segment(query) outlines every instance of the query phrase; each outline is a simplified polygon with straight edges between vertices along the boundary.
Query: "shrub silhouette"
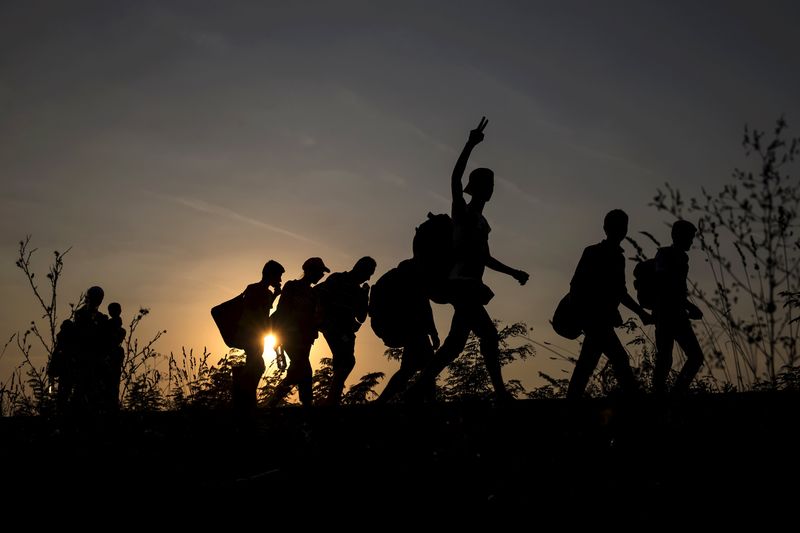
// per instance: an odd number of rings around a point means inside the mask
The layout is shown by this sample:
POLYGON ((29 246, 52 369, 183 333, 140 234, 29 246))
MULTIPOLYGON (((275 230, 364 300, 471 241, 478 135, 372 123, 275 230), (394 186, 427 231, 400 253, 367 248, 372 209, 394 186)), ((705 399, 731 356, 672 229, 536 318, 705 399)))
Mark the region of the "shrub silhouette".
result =
MULTIPOLYGON (((706 343, 706 353, 714 369, 739 389, 783 386, 782 373, 796 373, 798 362, 798 334, 800 330, 797 310, 797 296, 800 289, 800 236, 796 232, 800 219, 800 180, 788 170, 800 152, 800 139, 788 135, 788 122, 781 116, 770 133, 745 126, 742 144, 746 156, 754 161, 752 170, 735 168, 730 182, 714 193, 703 188, 700 197, 685 200, 680 191, 666 184, 664 190, 659 190, 650 205, 674 218, 696 219, 698 230, 697 239, 710 269, 713 282, 710 290, 692 281, 690 289, 695 300, 703 303, 710 312, 700 328, 706 343)), ((644 234, 657 243, 651 234, 644 234)))

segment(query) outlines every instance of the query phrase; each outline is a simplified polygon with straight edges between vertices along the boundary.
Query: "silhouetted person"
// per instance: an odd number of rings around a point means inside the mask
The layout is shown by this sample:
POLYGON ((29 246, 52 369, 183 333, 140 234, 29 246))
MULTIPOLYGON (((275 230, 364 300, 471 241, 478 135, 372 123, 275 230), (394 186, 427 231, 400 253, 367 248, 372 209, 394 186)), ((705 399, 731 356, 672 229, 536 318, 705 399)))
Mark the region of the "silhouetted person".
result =
POLYGON ((264 339, 270 328, 269 313, 275 299, 281 292, 281 282, 284 269, 281 264, 273 260, 269 260, 262 269, 261 281, 247 286, 243 294, 243 309, 239 324, 239 341, 245 352, 245 365, 234 370, 233 397, 234 407, 242 411, 253 409, 257 404, 257 388, 266 367, 263 359, 264 339))
MULTIPOLYGON (((395 277, 391 282, 395 284, 391 291, 391 299, 382 304, 392 307, 389 319, 394 323, 385 325, 385 330, 391 331, 393 338, 391 344, 402 346, 401 365, 398 371, 391 377, 383 391, 376 400, 377 403, 386 403, 405 390, 410 378, 418 371, 422 370, 431 360, 440 343, 431 308, 424 272, 414 259, 409 259, 399 263, 394 272, 386 273, 395 277)), ((429 380, 426 384, 434 386, 426 394, 432 398, 435 393, 435 383, 429 380)), ((376 320, 373 315, 373 328, 376 320)), ((377 288, 373 287, 373 296, 377 288)))
POLYGON ((367 282, 375 272, 376 262, 372 257, 361 257, 350 271, 331 273, 326 280, 315 287, 320 305, 322 322, 320 328, 332 354, 333 375, 330 389, 325 404, 332 405, 339 405, 346 380, 355 365, 355 358, 354 354, 356 333, 367 317, 370 287, 367 282))
POLYGON ((576 399, 582 396, 602 354, 607 355, 622 391, 626 393, 636 392, 638 387, 628 360, 628 355, 614 330, 623 324, 618 308, 620 303, 636 313, 644 323, 652 323, 652 317, 628 294, 625 276, 625 259, 620 244, 627 234, 628 226, 628 215, 621 210, 617 209, 609 212, 604 219, 604 230, 607 238, 599 243, 585 248, 571 281, 570 298, 585 336, 581 350, 568 386, 567 398, 576 399))
POLYGON ((72 402, 77 411, 84 414, 95 414, 102 410, 105 404, 104 385, 105 370, 108 357, 107 326, 108 317, 98 309, 104 298, 104 290, 98 286, 93 286, 88 289, 85 296, 84 304, 76 310, 74 317, 75 360, 74 383, 72 402))
POLYGON ((77 333, 74 320, 68 319, 62 322, 57 335, 54 349, 48 367, 48 375, 56 380, 56 409, 59 414, 67 413, 72 403, 76 377, 78 344, 77 333))
POLYGON ((672 354, 674 341, 682 348, 686 356, 686 361, 674 383, 672 391, 678 393, 687 393, 690 384, 702 366, 704 358, 701 348, 689 320, 700 320, 703 315, 699 308, 688 301, 687 279, 689 264, 688 251, 691 247, 697 231, 694 225, 684 220, 677 220, 672 227, 671 234, 673 245, 659 249, 655 257, 656 285, 656 299, 654 308, 656 347, 656 354, 654 374, 654 388, 656 393, 666 393, 666 384, 673 360, 672 354))
POLYGON ((284 288, 276 310, 272 317, 272 325, 278 336, 278 342, 291 360, 285 377, 276 388, 268 403, 270 407, 276 406, 290 392, 293 385, 297 385, 300 399, 303 406, 309 407, 313 404, 312 385, 312 371, 309 358, 311 348, 318 335, 319 315, 317 296, 312 286, 320 281, 326 272, 330 272, 320 257, 312 257, 305 261, 302 266, 304 274, 300 279, 287 282, 284 288))
POLYGON ((106 324, 107 355, 104 384, 106 410, 115 411, 119 409, 119 387, 125 351, 122 345, 126 335, 126 330, 122 327, 121 306, 118 302, 112 302, 107 307, 109 318, 106 324))
POLYGON ((455 165, 451 181, 452 196, 453 244, 454 263, 447 282, 447 295, 454 308, 450 330, 444 342, 420 377, 419 386, 414 386, 414 393, 422 393, 420 389, 431 386, 424 381, 435 381, 437 375, 448 365, 459 356, 466 344, 470 330, 480 339, 481 352, 498 399, 503 400, 512 398, 505 388, 499 358, 499 340, 496 327, 484 307, 493 296, 491 289, 482 282, 485 267, 511 276, 524 286, 530 276, 526 272, 508 267, 490 255, 488 240, 490 228, 482 213, 493 192, 494 174, 489 168, 477 168, 470 173, 467 186, 462 190, 462 178, 471 152, 484 138, 483 130, 489 122, 482 118, 477 128, 471 131, 467 142, 455 165), (465 201, 463 193, 471 195, 469 203, 465 201))

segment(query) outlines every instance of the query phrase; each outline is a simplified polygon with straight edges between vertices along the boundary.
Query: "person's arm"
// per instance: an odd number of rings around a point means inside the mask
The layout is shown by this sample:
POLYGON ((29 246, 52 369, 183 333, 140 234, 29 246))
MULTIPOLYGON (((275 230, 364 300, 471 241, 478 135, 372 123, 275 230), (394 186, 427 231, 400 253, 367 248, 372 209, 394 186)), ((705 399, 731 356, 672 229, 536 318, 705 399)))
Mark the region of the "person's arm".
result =
POLYGON ((434 350, 438 350, 441 344, 437 329, 435 323, 430 303, 427 298, 425 298, 426 302, 425 317, 427 324, 427 332, 430 338, 432 346, 434 350))
POLYGON ((287 315, 291 314, 294 303, 294 284, 290 282, 282 288, 281 294, 275 309, 271 316, 272 324, 274 328, 280 330, 284 325, 287 319, 287 315))
POLYGON ((621 299, 621 304, 623 305, 638 315, 644 324, 652 324, 653 320, 652 315, 639 305, 639 304, 626 290, 621 299))
POLYGON ((520 285, 525 285, 529 278, 529 274, 521 270, 514 269, 508 266, 491 256, 490 256, 486 263, 486 267, 501 273, 507 274, 512 277, 520 283, 520 285))
POLYGON ((703 314, 699 307, 689 301, 687 296, 686 303, 686 308, 688 316, 691 320, 699 320, 703 318, 703 314))
POLYGON ((368 283, 364 282, 358 289, 360 292, 358 296, 357 307, 355 310, 355 318, 359 324, 363 324, 367 317, 369 304, 369 292, 370 288, 368 283))
POLYGON ((455 165, 452 176, 451 183, 452 197, 454 202, 463 199, 463 191, 462 180, 468 160, 474 147, 484 139, 483 131, 488 123, 488 120, 482 117, 477 128, 470 131, 469 137, 455 165))

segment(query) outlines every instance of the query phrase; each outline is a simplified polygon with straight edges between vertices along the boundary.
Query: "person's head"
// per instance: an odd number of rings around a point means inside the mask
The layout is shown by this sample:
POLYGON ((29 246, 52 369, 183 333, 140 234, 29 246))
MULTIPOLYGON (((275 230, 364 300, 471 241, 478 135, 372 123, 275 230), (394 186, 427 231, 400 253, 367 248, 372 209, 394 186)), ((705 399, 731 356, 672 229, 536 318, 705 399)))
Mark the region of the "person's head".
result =
POLYGON ((470 195, 475 199, 488 202, 492 196, 494 184, 494 175, 493 171, 487 168, 476 168, 470 173, 467 185, 464 189, 465 193, 470 195))
POLYGON ((98 286, 92 286, 86 291, 85 300, 86 305, 91 308, 97 309, 103 301, 104 296, 104 292, 102 288, 98 286))
POLYGON ((623 211, 619 209, 614 209, 606 214, 603 227, 608 239, 613 242, 618 244, 621 243, 627 234, 628 228, 628 215, 623 211))
POLYGON ((375 260, 368 256, 366 256, 359 259, 353 267, 352 271, 357 283, 363 283, 369 280, 374 273, 376 269, 377 264, 375 260))
POLYGON ((690 222, 685 220, 679 220, 672 224, 671 233, 673 244, 684 251, 688 251, 691 247, 695 236, 697 232, 697 228, 690 222))
POLYGON ((262 282, 266 283, 268 286, 277 287, 280 285, 283 274, 285 270, 281 264, 273 260, 269 260, 262 269, 262 282))
POLYGON ((330 270, 319 257, 313 257, 308 259, 303 263, 302 268, 304 273, 304 277, 310 280, 312 284, 319 282, 326 272, 330 272, 330 270))
POLYGON ((121 316, 121 305, 117 302, 113 302, 108 305, 108 311, 109 315, 113 318, 117 318, 121 316))

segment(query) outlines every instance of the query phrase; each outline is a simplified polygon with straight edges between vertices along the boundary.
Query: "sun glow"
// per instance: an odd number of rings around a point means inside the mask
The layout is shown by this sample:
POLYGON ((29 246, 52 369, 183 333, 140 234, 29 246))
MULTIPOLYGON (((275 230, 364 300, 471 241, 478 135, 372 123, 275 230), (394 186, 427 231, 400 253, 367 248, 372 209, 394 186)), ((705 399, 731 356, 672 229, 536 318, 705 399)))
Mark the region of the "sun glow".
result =
POLYGON ((262 356, 266 365, 269 366, 271 361, 275 360, 276 356, 275 348, 277 344, 277 338, 273 334, 269 334, 264 337, 264 350, 262 356))

